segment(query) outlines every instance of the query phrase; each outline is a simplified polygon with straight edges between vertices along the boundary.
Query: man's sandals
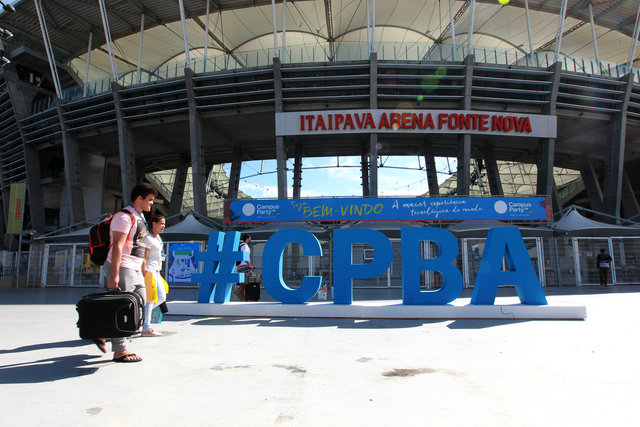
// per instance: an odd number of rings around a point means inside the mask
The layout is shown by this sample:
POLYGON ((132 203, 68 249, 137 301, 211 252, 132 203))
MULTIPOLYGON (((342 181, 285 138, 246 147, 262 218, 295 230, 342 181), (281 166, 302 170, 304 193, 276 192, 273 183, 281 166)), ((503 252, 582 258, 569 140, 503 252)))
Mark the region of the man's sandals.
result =
POLYGON ((142 361, 142 358, 134 353, 129 353, 116 358, 114 355, 113 361, 119 363, 133 363, 142 361))

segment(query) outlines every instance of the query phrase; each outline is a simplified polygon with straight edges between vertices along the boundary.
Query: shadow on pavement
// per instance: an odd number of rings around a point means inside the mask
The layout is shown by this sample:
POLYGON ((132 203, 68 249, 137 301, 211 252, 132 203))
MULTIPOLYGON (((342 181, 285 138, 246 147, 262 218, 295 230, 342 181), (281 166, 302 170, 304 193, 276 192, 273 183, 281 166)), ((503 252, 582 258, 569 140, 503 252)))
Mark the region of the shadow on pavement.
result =
POLYGON ((75 340, 45 343, 29 345, 16 348, 12 349, 0 349, 0 354, 15 353, 31 351, 48 349, 55 348, 72 348, 93 344, 90 340, 84 340, 79 339, 75 340))
MULTIPOLYGON (((192 325, 199 326, 213 326, 246 325, 252 324, 263 327, 296 327, 311 328, 334 327, 341 329, 395 329, 419 327, 424 325, 451 322, 446 326, 450 329, 482 329, 528 322, 532 320, 490 319, 389 319, 336 319, 314 318, 253 318, 231 317, 213 317, 195 321, 192 325)), ((186 321, 193 318, 187 316, 167 316, 164 321, 186 321)))
POLYGON ((531 320, 500 319, 458 319, 446 326, 450 329, 482 329, 500 326, 517 324, 519 323, 530 322, 531 320))
POLYGON ((92 374, 98 370, 98 365, 111 362, 102 360, 98 362, 92 362, 91 359, 101 358, 99 355, 76 355, 66 356, 44 359, 36 361, 5 365, 0 365, 0 384, 14 384, 37 383, 60 380, 92 374))
MULTIPOLYGON (((424 325, 445 322, 449 320, 436 319, 432 320, 416 319, 337 319, 315 318, 247 318, 217 317, 215 318, 208 318, 196 321, 192 325, 201 326, 246 325, 251 324, 263 327, 293 327, 312 328, 335 327, 342 329, 394 329, 419 327, 424 325)), ((181 316, 183 320, 190 318, 181 316)))

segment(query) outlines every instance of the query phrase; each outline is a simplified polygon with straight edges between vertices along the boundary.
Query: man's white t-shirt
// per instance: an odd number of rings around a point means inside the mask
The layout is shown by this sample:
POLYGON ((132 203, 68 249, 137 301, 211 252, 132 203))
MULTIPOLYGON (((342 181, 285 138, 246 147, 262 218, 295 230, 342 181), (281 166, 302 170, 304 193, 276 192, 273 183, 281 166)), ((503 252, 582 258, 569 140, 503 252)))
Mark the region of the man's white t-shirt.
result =
MULTIPOLYGON (((130 269, 140 271, 145 254, 145 239, 147 235, 147 229, 145 221, 139 212, 135 209, 127 206, 126 210, 132 214, 135 220, 134 224, 130 215, 123 212, 118 212, 114 214, 110 226, 110 237, 113 245, 113 231, 120 232, 127 234, 128 238, 125 242, 122 251, 121 267, 130 269)), ((111 264, 113 247, 109 250, 107 261, 111 264)))

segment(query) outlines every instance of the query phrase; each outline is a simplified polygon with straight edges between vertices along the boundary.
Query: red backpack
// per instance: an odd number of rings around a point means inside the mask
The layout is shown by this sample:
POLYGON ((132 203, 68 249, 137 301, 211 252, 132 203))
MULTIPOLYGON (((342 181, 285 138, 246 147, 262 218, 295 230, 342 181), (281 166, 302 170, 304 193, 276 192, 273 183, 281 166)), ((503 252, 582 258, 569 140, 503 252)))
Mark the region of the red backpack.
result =
MULTIPOLYGON (((108 253, 112 245, 110 239, 110 225, 114 215, 110 214, 107 219, 91 227, 89 234, 90 258, 93 263, 97 265, 103 265, 107 259, 108 253)), ((134 225, 137 223, 132 213, 125 209, 122 209, 117 212, 125 212, 130 216, 134 225)), ((133 228, 133 224, 127 236, 127 241, 133 228)))

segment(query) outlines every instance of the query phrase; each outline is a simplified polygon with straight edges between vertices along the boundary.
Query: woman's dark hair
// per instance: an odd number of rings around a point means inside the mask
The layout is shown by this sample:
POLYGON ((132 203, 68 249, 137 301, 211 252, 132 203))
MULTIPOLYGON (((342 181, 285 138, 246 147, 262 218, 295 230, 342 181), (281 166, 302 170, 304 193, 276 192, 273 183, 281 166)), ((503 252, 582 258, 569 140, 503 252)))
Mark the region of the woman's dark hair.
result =
POLYGON ((152 224, 153 223, 156 223, 160 221, 162 219, 166 219, 166 216, 161 213, 156 213, 158 212, 154 213, 151 219, 152 224))
POLYGON ((162 214, 158 212, 154 212, 152 216, 151 215, 151 220, 149 224, 148 225, 148 230, 151 232, 153 232, 153 225, 154 223, 158 223, 161 219, 165 218, 166 219, 165 215, 162 214))
POLYGON ((251 236, 248 234, 242 234, 241 237, 241 241, 246 242, 246 240, 250 238, 251 236))

